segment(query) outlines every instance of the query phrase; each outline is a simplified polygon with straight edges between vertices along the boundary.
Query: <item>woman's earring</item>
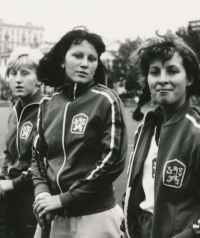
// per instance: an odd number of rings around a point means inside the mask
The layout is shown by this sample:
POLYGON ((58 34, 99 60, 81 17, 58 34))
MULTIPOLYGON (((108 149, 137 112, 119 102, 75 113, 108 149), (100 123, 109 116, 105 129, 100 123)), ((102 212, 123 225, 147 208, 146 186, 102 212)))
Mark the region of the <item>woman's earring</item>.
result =
POLYGON ((64 68, 64 64, 61 64, 61 67, 64 68))
POLYGON ((187 86, 191 86, 192 84, 192 82, 189 82, 185 85, 187 86))

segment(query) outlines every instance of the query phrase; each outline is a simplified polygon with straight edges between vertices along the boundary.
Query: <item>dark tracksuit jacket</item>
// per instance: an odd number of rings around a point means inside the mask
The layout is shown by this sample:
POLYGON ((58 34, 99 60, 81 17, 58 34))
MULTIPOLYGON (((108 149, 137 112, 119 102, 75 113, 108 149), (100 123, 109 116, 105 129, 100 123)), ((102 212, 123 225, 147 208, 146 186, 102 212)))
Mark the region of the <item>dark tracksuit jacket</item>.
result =
MULTIPOLYGON (((177 238, 185 238, 200 237, 200 230, 199 226, 200 222, 200 109, 186 102, 172 118, 166 123, 161 131, 158 148, 158 155, 156 161, 154 208, 152 232, 152 238, 170 238, 175 236, 177 238)), ((148 112, 143 123, 139 126, 135 136, 135 147, 130 159, 127 188, 126 192, 124 212, 125 212, 125 224, 128 237, 140 238, 137 231, 137 223, 141 213, 140 204, 144 199, 144 193, 142 183, 142 175, 144 162, 148 154, 152 136, 153 135, 160 109, 148 112)))
POLYGON ((1 179, 6 179, 4 178, 12 179, 14 188, 15 189, 21 188, 26 185, 30 186, 32 184, 31 177, 28 172, 29 167, 30 169, 32 154, 32 146, 34 131, 36 130, 36 126, 39 104, 40 101, 44 95, 43 95, 39 89, 32 98, 28 105, 26 105, 23 109, 19 100, 12 110, 8 120, 8 129, 6 137, 6 150, 4 151, 5 157, 6 155, 0 175, 1 179))
POLYGON ((40 112, 38 116, 38 131, 35 138, 31 171, 36 195, 42 192, 48 192, 54 195, 60 194, 60 198, 63 208, 56 212, 60 215, 69 217, 87 215, 104 211, 114 207, 116 203, 114 195, 114 189, 112 184, 122 172, 125 166, 125 161, 127 149, 127 137, 124 119, 123 107, 121 101, 113 91, 102 85, 96 85, 92 82, 80 85, 71 84, 64 87, 62 92, 56 93, 50 98, 44 98, 40 104, 40 112))
MULTIPOLYGON (((9 116, 8 125, 8 129, 6 137, 6 149, 4 152, 6 156, 4 160, 0 175, 0 179, 11 179, 13 182, 14 190, 6 192, 6 205, 2 208, 6 210, 6 217, 8 218, 2 217, 5 219, 4 228, 5 235, 11 237, 19 237, 20 234, 25 238, 32 238, 34 235, 37 223, 35 216, 34 216, 32 207, 34 200, 33 186, 29 169, 31 164, 32 152, 32 145, 34 132, 36 129, 36 125, 39 106, 39 102, 44 96, 39 89, 33 96, 29 104, 22 108, 21 102, 19 100, 13 108, 9 116)), ((2 204, 3 201, 1 199, 0 203, 2 204)))

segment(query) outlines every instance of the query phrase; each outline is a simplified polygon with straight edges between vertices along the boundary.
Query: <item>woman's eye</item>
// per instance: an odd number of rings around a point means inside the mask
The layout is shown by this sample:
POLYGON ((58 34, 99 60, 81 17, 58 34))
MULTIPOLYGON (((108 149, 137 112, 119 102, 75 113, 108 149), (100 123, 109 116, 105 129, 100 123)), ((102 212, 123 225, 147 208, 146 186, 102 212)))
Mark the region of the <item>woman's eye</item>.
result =
POLYGON ((93 62, 97 60, 96 57, 91 56, 90 58, 89 56, 89 61, 93 62))
POLYGON ((79 59, 83 56, 81 54, 74 54, 75 58, 79 59))
POLYGON ((15 75, 18 73, 14 70, 11 70, 9 74, 14 76, 15 75))
POLYGON ((178 73, 178 71, 176 70, 170 69, 169 71, 168 69, 168 74, 173 75, 178 73))
POLYGON ((154 76, 159 74, 159 71, 155 70, 153 70, 149 72, 149 74, 154 76))
POLYGON ((29 73, 27 71, 23 71, 22 74, 23 76, 27 76, 29 73))

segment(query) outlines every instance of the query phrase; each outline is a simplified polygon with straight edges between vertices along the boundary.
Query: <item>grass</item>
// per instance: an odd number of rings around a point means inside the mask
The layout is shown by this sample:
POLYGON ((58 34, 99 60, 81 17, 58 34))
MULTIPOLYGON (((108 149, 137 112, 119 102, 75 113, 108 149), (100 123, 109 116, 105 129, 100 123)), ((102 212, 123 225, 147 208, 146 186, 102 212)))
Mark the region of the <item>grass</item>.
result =
MULTIPOLYGON (((117 202, 121 205, 122 196, 124 193, 126 189, 127 175, 127 169, 130 155, 133 149, 134 135, 135 131, 137 127, 141 122, 134 121, 132 118, 132 114, 131 111, 134 111, 135 108, 128 108, 126 107, 125 109, 127 125, 128 133, 128 151, 127 155, 126 164, 124 171, 122 173, 114 183, 114 185, 116 189, 116 196, 117 202)), ((149 110, 153 110, 151 106, 147 106, 142 109, 143 113, 145 113, 149 110)))
MULTIPOLYGON (((134 110, 135 109, 130 107, 126 107, 125 110, 128 132, 128 155, 126 161, 126 167, 124 171, 123 172, 114 183, 114 185, 116 189, 116 198, 119 204, 121 205, 121 200, 122 196, 126 189, 126 184, 127 178, 126 174, 128 163, 129 157, 133 148, 134 132, 140 122, 133 121, 131 117, 132 117, 132 113, 130 112, 134 110)), ((5 139, 7 128, 7 123, 8 117, 10 110, 10 108, 6 107, 0 107, 0 113, 1 117, 0 124, 0 165, 2 162, 3 158, 3 154, 2 154, 5 148, 5 139)), ((146 111, 151 109, 150 105, 149 107, 144 107, 143 111, 146 112, 146 111)))

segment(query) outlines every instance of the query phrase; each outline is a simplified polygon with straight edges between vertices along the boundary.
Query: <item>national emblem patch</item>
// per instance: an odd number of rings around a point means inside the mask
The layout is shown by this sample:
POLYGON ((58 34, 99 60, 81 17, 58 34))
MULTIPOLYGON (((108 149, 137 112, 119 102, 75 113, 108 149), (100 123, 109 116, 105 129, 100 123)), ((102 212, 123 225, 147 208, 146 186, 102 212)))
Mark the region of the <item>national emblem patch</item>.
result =
POLYGON ((25 122, 22 126, 21 133, 20 134, 20 138, 23 139, 27 140, 28 139, 33 128, 33 124, 29 121, 27 122, 25 122))
POLYGON ((179 188, 183 185, 182 184, 186 170, 186 166, 180 161, 176 159, 169 161, 165 163, 163 174, 163 184, 166 186, 177 188, 179 188))
POLYGON ((85 130, 88 120, 88 116, 82 113, 78 114, 73 117, 71 128, 71 133, 76 134, 83 134, 85 130))

